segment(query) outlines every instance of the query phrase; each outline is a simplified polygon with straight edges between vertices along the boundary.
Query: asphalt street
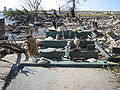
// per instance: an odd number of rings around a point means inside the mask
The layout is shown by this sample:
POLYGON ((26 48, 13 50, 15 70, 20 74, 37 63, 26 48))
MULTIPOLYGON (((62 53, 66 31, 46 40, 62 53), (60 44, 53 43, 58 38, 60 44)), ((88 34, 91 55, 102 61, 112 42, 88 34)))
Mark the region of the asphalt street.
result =
POLYGON ((36 67, 25 67, 19 74, 16 78, 17 79, 12 80, 12 81, 7 90, 118 90, 120 89, 116 89, 117 85, 116 79, 115 77, 111 72, 101 68, 70 68, 54 67, 50 68, 36 67))

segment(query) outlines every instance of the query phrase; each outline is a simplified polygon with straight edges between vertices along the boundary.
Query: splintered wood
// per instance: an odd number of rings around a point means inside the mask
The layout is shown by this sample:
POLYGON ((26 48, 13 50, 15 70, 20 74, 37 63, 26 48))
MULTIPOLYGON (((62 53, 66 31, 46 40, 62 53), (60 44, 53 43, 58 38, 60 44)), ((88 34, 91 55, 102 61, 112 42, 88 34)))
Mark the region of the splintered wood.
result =
POLYGON ((36 39, 35 41, 34 37, 30 36, 31 37, 26 37, 26 40, 28 52, 30 56, 38 56, 38 48, 36 43, 36 39))

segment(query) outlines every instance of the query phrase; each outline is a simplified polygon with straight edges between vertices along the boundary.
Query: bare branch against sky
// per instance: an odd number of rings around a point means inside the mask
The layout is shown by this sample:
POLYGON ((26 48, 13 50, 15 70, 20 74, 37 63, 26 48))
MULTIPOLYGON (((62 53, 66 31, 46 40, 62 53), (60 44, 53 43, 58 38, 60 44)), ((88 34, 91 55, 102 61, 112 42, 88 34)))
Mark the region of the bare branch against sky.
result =
MULTIPOLYGON (((80 1, 82 0, 65 0, 65 3, 61 8, 65 7, 66 8, 70 10, 71 12, 72 17, 75 17, 75 10, 78 4, 79 5, 80 5, 80 1)), ((85 1, 87 0, 83 0, 85 1)))
POLYGON ((24 5, 21 5, 24 9, 32 11, 37 11, 42 7, 40 5, 42 0, 22 0, 23 4, 24 5))
POLYGON ((57 2, 61 2, 59 1, 64 2, 62 1, 66 2, 62 5, 60 5, 61 7, 60 8, 65 10, 66 9, 70 9, 71 7, 77 9, 75 8, 80 7, 81 4, 79 3, 82 1, 87 1, 85 0, 57 0, 57 2))
MULTIPOLYGON (((74 9, 79 10, 80 10, 84 11, 82 10, 99 11, 120 11, 120 4, 119 6, 120 0, 87 0, 85 3, 84 0, 76 0, 77 4, 76 8, 74 9)), ((40 10, 42 5, 43 9, 48 10, 55 9, 59 9, 60 6, 61 8, 61 10, 65 10, 66 8, 68 11, 68 7, 69 7, 73 4, 68 3, 70 4, 66 3, 67 2, 71 0, 42 0, 41 4, 39 6, 40 10), (65 7, 62 7, 63 6, 65 7)), ((22 5, 26 8, 28 9, 28 6, 24 6, 26 5, 20 1, 26 1, 24 0, 0 0, 0 5, 1 3, 0 7, 0 11, 2 11, 4 8, 5 6, 7 10, 10 8, 15 9, 16 9, 16 8, 21 10, 22 9, 21 6, 22 5)))

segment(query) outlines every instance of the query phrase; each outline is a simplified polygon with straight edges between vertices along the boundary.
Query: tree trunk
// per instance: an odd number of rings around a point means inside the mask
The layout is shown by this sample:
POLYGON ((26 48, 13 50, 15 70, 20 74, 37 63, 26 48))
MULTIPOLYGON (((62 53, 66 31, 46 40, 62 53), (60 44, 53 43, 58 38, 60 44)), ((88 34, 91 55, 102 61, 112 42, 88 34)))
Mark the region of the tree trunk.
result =
POLYGON ((59 18, 58 17, 56 10, 53 10, 55 17, 59 18))
POLYGON ((75 17, 75 0, 72 0, 73 6, 71 9, 71 13, 72 17, 75 17))

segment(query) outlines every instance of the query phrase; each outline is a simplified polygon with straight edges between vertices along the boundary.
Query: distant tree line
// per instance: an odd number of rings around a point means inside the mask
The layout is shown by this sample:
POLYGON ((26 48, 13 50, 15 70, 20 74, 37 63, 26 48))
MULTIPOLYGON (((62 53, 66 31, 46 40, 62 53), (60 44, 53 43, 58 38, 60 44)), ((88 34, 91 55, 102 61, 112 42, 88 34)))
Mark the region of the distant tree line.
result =
POLYGON ((9 10, 4 10, 3 13, 5 16, 14 15, 12 16, 17 15, 19 15, 24 14, 29 12, 26 10, 17 10, 19 9, 14 10, 10 8, 9 10))

